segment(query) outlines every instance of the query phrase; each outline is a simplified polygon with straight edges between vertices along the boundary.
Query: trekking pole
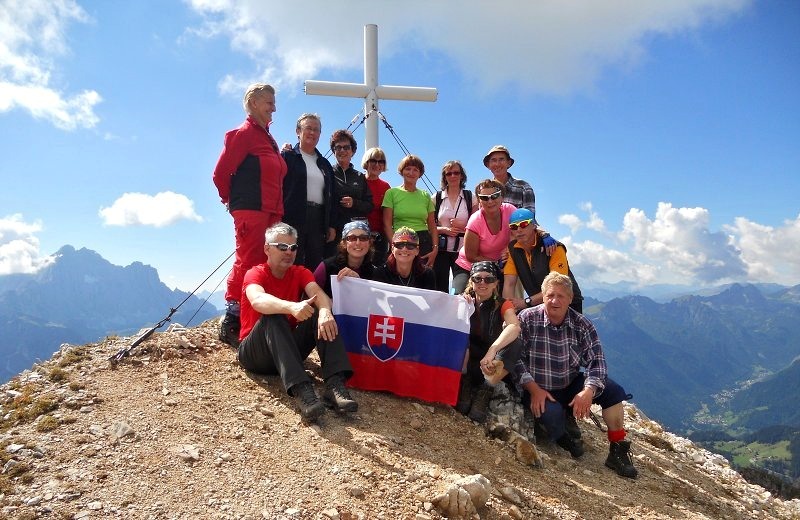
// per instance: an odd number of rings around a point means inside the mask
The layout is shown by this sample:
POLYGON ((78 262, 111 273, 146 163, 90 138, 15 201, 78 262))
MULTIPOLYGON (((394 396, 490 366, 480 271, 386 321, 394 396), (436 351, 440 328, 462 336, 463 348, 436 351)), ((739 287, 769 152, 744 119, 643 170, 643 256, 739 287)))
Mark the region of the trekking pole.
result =
POLYGON ((235 254, 235 250, 213 270, 192 292, 187 295, 182 302, 175 307, 171 309, 167 316, 152 327, 140 335, 129 345, 121 349, 115 354, 109 358, 112 367, 116 367, 123 358, 128 357, 133 349, 147 339, 159 328, 163 326, 170 321, 173 314, 197 292, 208 280, 212 276, 235 254))

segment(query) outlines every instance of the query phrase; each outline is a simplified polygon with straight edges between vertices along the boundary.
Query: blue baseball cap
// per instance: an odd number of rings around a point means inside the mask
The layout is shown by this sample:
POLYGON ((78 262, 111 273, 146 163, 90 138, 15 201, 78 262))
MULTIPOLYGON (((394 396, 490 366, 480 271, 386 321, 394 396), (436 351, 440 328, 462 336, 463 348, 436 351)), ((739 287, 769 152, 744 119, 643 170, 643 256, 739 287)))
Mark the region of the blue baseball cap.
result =
POLYGON ((534 212, 526 208, 519 208, 511 214, 509 223, 512 224, 517 223, 523 221, 530 220, 534 223, 536 223, 535 216, 534 212))

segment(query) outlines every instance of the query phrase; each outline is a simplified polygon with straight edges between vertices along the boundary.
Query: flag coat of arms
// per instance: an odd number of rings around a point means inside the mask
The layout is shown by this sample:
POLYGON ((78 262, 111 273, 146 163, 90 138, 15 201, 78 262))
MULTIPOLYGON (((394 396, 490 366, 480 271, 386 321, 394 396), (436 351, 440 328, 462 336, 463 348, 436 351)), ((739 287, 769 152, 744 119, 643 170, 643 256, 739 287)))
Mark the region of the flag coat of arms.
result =
POLYGON ((348 386, 368 390, 389 391, 397 395, 453 405, 457 402, 461 370, 468 342, 469 322, 474 306, 459 296, 453 296, 441 292, 394 285, 348 277, 338 280, 332 275, 333 312, 355 374, 348 381, 348 386))

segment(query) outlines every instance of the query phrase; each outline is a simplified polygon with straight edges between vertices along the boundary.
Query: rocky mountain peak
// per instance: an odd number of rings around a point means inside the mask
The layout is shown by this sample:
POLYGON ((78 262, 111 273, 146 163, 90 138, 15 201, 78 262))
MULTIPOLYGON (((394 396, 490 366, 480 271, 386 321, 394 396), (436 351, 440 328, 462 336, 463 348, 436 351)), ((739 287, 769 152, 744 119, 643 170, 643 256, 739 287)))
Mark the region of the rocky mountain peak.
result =
MULTIPOLYGON (((304 424, 277 377, 264 377, 241 370, 234 352, 217 341, 215 320, 194 328, 174 326, 147 339, 115 368, 107 360, 130 340, 121 337, 81 346, 65 345, 51 358, 0 387, 0 463, 0 516, 7 518, 52 518, 409 519, 472 518, 495 519, 698 519, 721 518, 788 519, 800 516, 800 502, 776 499, 761 488, 747 483, 724 459, 662 429, 633 406, 627 405, 627 425, 639 476, 636 480, 622 479, 602 465, 609 448, 604 433, 588 421, 581 423, 586 453, 576 461, 558 447, 520 443, 520 435, 500 435, 495 417, 486 428, 473 423, 447 406, 418 402, 384 393, 353 391, 361 407, 354 416, 341 416, 329 411, 317 425, 304 424)), ((312 354, 306 367, 319 383, 319 362, 312 354)))

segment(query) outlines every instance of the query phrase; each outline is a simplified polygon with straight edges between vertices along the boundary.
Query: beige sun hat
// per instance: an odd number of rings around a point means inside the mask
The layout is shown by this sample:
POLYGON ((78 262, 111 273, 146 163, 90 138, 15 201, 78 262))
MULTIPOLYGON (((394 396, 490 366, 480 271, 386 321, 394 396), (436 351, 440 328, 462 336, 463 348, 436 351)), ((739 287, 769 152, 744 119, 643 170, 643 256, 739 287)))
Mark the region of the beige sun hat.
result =
POLYGON ((495 145, 486 154, 483 159, 483 164, 488 167, 488 160, 492 153, 498 152, 502 152, 506 154, 508 158, 509 162, 509 168, 514 164, 514 160, 511 156, 509 150, 505 146, 501 145, 495 145))

